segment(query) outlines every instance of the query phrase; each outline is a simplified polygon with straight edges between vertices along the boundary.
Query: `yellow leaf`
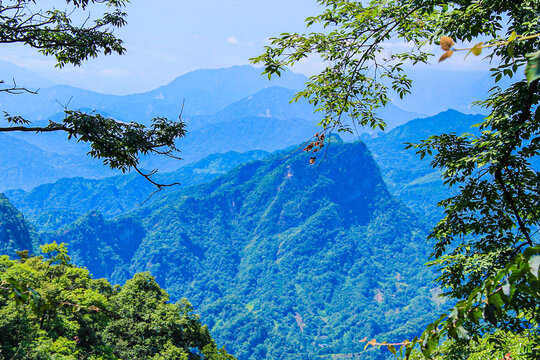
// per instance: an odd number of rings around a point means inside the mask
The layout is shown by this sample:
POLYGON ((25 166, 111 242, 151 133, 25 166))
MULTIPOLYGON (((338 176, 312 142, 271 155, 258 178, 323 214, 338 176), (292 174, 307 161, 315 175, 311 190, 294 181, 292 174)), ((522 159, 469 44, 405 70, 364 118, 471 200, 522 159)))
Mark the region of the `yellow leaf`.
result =
POLYGON ((453 51, 451 50, 449 50, 445 52, 441 57, 438 62, 441 62, 449 58, 453 55, 453 51))
POLYGON ((475 56, 479 56, 480 55, 482 51, 482 47, 483 43, 481 42, 477 44, 471 49, 471 51, 475 56))
POLYGON ((440 44, 442 49, 445 51, 449 51, 452 47, 454 44, 454 43, 453 39, 447 36, 442 36, 440 40, 440 44))

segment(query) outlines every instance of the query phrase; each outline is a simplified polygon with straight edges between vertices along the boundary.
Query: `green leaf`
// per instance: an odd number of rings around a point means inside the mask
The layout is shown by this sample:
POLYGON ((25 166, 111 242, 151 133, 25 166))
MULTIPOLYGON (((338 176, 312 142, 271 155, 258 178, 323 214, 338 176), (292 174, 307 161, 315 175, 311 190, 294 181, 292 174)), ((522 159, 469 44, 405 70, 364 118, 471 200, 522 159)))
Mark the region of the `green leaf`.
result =
POLYGON ((501 297, 500 294, 501 293, 496 292, 488 299, 489 303, 494 305, 497 309, 501 309, 504 304, 504 302, 501 297))
POLYGON ((527 65, 525 70, 525 74, 528 81, 530 83, 540 78, 540 51, 537 52, 525 55, 528 60, 527 65))
POLYGON ((488 304, 484 309, 483 316, 486 321, 495 326, 497 325, 497 320, 495 310, 496 312, 496 308, 494 305, 490 304, 488 304))
POLYGON ((530 271, 534 277, 535 276, 538 280, 539 276, 540 260, 540 255, 535 255, 537 256, 533 256, 529 261, 529 265, 530 271))
POLYGON ((513 58, 514 56, 514 50, 515 44, 512 43, 508 45, 507 50, 509 56, 513 58))

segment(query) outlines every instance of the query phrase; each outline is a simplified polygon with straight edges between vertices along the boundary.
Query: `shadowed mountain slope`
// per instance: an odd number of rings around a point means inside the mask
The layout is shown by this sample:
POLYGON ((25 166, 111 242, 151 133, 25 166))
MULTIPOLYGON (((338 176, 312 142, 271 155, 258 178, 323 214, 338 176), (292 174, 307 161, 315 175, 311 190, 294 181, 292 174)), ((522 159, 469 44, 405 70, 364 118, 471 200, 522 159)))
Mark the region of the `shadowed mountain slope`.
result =
POLYGON ((33 236, 32 231, 23 216, 9 201, 3 194, 0 194, 0 255, 4 255, 15 256, 15 251, 28 250, 31 254, 33 249, 32 240, 33 236))

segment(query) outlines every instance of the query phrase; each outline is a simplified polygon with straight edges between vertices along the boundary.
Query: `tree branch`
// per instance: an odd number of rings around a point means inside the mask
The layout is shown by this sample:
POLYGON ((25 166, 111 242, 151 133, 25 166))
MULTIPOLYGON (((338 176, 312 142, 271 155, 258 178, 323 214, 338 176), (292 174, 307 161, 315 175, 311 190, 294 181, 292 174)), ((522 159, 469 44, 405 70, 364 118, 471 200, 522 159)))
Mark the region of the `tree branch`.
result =
POLYGON ((70 132, 68 128, 60 126, 56 127, 30 127, 18 126, 15 126, 11 127, 0 127, 0 132, 13 132, 17 131, 26 132, 46 132, 63 131, 70 132))

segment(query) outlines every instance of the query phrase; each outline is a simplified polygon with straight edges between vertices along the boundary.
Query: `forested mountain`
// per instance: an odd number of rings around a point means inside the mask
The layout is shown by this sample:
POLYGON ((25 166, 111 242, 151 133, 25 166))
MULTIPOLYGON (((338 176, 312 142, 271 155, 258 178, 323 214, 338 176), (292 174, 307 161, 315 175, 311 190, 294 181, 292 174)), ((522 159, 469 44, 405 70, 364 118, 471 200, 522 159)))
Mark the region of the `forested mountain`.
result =
POLYGON ((116 176, 100 180, 95 180, 80 178, 65 178, 54 183, 41 185, 28 192, 21 190, 6 191, 6 195, 32 222, 38 229, 50 231, 71 223, 81 216, 91 211, 96 210, 106 217, 110 217, 131 211, 137 208, 146 201, 151 202, 172 191, 178 191, 183 188, 208 182, 218 176, 226 173, 238 165, 265 157, 268 153, 261 151, 250 151, 245 153, 230 152, 211 155, 195 163, 187 165, 171 173, 160 173, 156 175, 156 180, 168 184, 179 183, 150 197, 156 190, 155 186, 140 176, 134 174, 122 176, 116 176))
MULTIPOLYGON (((385 181, 391 193, 405 203, 425 221, 432 223, 440 219, 441 211, 434 205, 451 194, 443 185, 438 172, 431 168, 429 157, 421 160, 412 149, 404 150, 405 143, 416 142, 442 132, 452 132, 459 133, 476 131, 472 126, 480 121, 483 116, 477 115, 467 115, 450 110, 433 117, 416 119, 385 133, 380 133, 375 136, 362 136, 363 141, 367 144, 380 167, 385 181)), ((133 210, 147 198, 154 190, 153 186, 143 179, 134 175, 113 177, 98 181, 79 178, 63 179, 53 184, 42 185, 28 192, 18 190, 5 192, 11 201, 40 229, 53 230, 72 222, 80 216, 92 210, 96 210, 109 217, 133 210)), ((243 153, 231 152, 224 154, 215 154, 195 163, 187 165, 174 172, 158 174, 157 180, 168 183, 180 181, 181 185, 168 190, 176 191, 183 187, 207 182, 217 176, 225 173, 240 164, 264 157, 268 153, 260 151, 254 151, 243 153)), ((328 161, 323 161, 320 166, 327 166, 328 161)), ((157 195, 152 201, 166 192, 157 195)))
MULTIPOLYGON (((434 221, 438 214, 432 204, 446 194, 437 174, 429 166, 429 158, 420 163, 413 151, 403 152, 404 142, 415 142, 442 131, 466 132, 479 118, 449 111, 430 118, 413 120, 388 132, 361 136, 372 149, 381 171, 364 143, 343 143, 335 138, 330 145, 326 160, 315 166, 309 166, 309 157, 296 146, 286 152, 278 152, 262 160, 266 153, 262 151, 214 155, 170 173, 159 175, 156 180, 167 182, 182 181, 181 186, 160 194, 142 207, 138 207, 153 190, 148 181, 133 175, 112 177, 103 180, 65 179, 35 188, 32 192, 12 191, 7 194, 41 231, 38 242, 67 242, 75 264, 88 268, 92 274, 121 284, 139 271, 150 271, 175 300, 186 296, 210 326, 214 336, 240 359, 303 359, 309 356, 354 356, 363 349, 360 339, 374 337, 390 341, 416 336, 418 329, 437 314, 441 305, 438 289, 430 283, 434 275, 422 266, 431 251, 424 239, 428 229, 425 221, 434 221), (423 217, 418 217, 391 195, 396 195, 423 217)), ((263 89, 227 106, 213 115, 186 115, 186 120, 192 131, 179 143, 184 159, 200 159, 212 152, 260 150, 274 151, 305 140, 316 131, 317 118, 311 114, 311 106, 303 102, 287 104, 294 91, 283 87, 263 89)), ((417 115, 390 107, 387 114, 394 114, 389 127, 398 125, 417 115)), ((368 359, 384 359, 388 353, 373 349, 361 355, 368 359)), ((156 163, 151 159, 142 159, 144 166, 163 165, 165 169, 176 169, 179 163, 156 163)), ((85 147, 75 145, 81 157, 85 147)), ((22 247, 31 245, 20 240, 22 247)))
POLYGON ((10 202, 3 194, 0 194, 0 254, 4 255, 15 256, 15 251, 24 250, 32 250, 33 245, 32 242, 34 235, 31 228, 22 215, 10 202))
MULTIPOLYGON (((136 272, 149 270, 174 298, 187 297, 209 325, 216 340, 240 359, 304 359, 311 355, 352 354, 362 351, 361 338, 373 336, 390 340, 411 336, 437 311, 440 300, 434 296, 439 293, 430 282, 432 274, 422 266, 430 249, 424 238, 427 229, 407 208, 392 198, 383 181, 376 163, 363 143, 346 144, 333 140, 328 153, 329 161, 317 167, 309 165, 309 156, 301 152, 277 153, 265 159, 243 165, 209 183, 166 195, 154 203, 112 220, 107 220, 94 211, 61 230, 42 234, 42 241, 67 242, 77 264, 87 266, 92 273, 122 282, 136 272)), ((371 350, 365 356, 372 359, 384 359, 388 353, 371 350)))
POLYGON ((478 130, 472 126, 480 123, 485 116, 479 115, 467 115, 454 110, 449 110, 432 117, 415 119, 386 133, 380 133, 377 137, 362 136, 362 140, 366 143, 380 167, 384 179, 391 193, 403 202, 420 217, 428 223, 433 224, 441 218, 442 210, 436 208, 437 202, 450 196, 450 190, 443 185, 439 172, 430 166, 430 156, 422 159, 416 154, 414 149, 404 149, 407 143, 417 143, 433 135, 444 133, 474 133, 478 130))

